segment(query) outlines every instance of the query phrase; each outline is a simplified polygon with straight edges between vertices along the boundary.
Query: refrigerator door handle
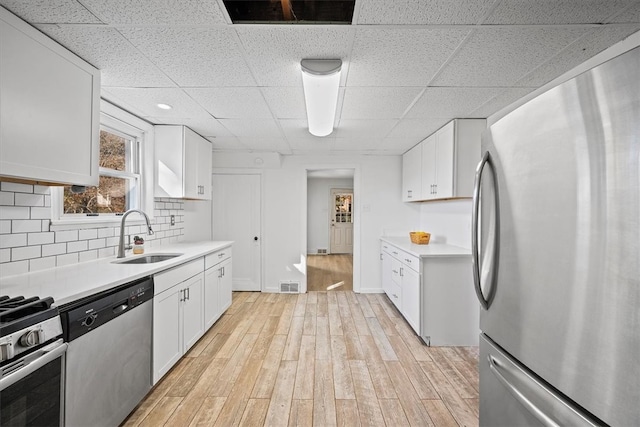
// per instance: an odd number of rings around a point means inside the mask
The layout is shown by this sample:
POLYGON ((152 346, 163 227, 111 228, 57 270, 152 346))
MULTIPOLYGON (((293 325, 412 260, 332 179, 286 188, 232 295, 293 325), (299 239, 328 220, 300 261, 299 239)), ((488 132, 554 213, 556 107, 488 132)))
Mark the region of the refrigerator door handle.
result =
POLYGON ((495 293, 496 285, 500 243, 499 237, 500 233, 499 198, 498 199, 497 178, 494 165, 489 150, 484 154, 476 170, 473 194, 472 213, 472 258, 474 286, 479 302, 486 311, 491 304, 495 293), (489 164, 493 180, 494 189, 494 216, 495 220, 493 254, 493 265, 490 266, 493 271, 490 275, 490 285, 488 294, 485 298, 481 287, 478 233, 479 229, 479 219, 480 197, 481 180, 484 169, 487 164, 489 164))
POLYGON ((534 378, 523 372, 514 369, 510 366, 502 363, 492 355, 487 355, 488 363, 492 372, 513 396, 519 402, 535 417, 545 426, 550 427, 558 427, 566 425, 595 426, 600 424, 584 414, 578 409, 574 407, 565 401, 560 402, 558 396, 543 384, 539 382, 534 378), (515 380, 522 382, 524 386, 531 393, 535 393, 534 400, 544 403, 548 405, 547 413, 552 413, 561 419, 557 420, 552 418, 541 408, 537 405, 504 375, 503 372, 515 380))

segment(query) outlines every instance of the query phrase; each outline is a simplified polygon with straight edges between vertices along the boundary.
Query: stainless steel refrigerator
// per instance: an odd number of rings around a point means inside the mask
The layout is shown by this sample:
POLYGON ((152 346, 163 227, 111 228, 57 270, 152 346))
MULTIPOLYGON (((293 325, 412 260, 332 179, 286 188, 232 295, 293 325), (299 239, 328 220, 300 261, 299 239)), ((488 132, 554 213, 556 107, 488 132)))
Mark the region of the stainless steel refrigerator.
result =
POLYGON ((480 320, 480 426, 587 425, 640 426, 640 46, 590 70, 542 94, 495 122, 483 135, 482 148, 483 158, 477 169, 473 209, 473 255, 476 292, 482 305, 480 320))

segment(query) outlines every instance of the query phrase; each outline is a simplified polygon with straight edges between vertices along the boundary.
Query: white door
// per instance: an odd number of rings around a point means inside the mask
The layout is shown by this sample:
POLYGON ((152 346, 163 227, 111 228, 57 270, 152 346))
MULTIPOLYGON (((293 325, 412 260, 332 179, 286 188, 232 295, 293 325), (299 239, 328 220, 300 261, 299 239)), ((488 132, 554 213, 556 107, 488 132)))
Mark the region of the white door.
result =
POLYGON ((330 216, 330 253, 335 254, 353 253, 353 189, 331 189, 330 216))
POLYGON ((213 174, 213 226, 213 239, 219 241, 224 240, 233 241, 233 291, 261 291, 261 179, 260 175, 213 174))

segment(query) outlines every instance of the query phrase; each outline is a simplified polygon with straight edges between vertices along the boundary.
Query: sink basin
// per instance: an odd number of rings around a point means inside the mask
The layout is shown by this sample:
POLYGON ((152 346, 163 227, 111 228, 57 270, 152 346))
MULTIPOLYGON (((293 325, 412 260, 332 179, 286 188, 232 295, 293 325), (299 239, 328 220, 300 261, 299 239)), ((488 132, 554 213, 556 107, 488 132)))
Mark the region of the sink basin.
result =
POLYGON ((182 255, 184 254, 175 253, 177 254, 153 254, 136 256, 120 260, 113 261, 113 263, 126 264, 147 264, 160 262, 165 261, 182 255))

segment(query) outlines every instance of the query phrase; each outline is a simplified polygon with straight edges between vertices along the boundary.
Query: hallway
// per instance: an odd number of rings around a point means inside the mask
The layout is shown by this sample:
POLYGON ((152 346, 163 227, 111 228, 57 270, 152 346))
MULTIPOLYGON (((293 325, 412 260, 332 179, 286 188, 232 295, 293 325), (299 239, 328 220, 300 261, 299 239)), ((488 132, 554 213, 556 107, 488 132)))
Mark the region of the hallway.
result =
POLYGON ((353 258, 352 254, 332 254, 328 255, 311 255, 307 256, 307 291, 329 291, 333 290, 346 291, 353 290, 353 258))

